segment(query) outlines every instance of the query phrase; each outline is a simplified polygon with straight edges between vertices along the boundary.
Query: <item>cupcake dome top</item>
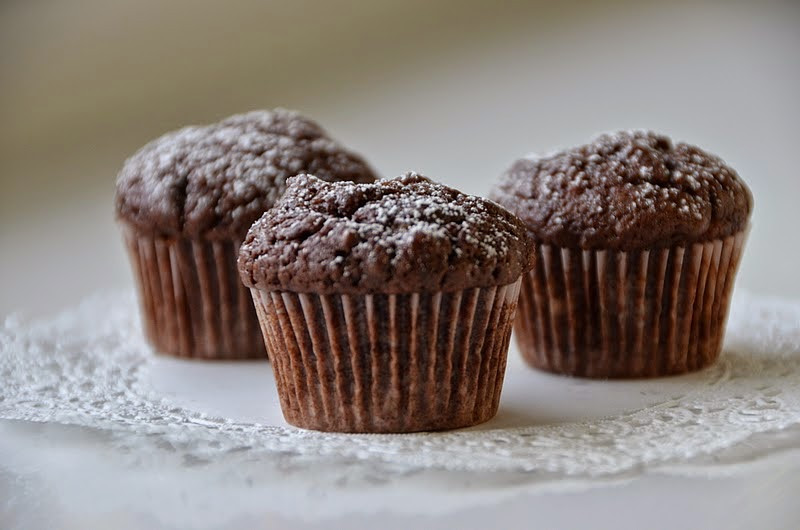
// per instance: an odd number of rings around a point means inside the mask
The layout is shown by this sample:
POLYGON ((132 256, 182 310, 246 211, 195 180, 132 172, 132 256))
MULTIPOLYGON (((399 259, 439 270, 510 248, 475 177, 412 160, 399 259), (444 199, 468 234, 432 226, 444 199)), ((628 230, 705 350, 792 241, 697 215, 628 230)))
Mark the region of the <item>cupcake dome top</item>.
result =
POLYGON ((289 179, 286 194, 251 227, 240 250, 239 269, 245 285, 269 291, 310 292, 324 294, 406 293, 448 291, 513 283, 533 266, 532 243, 522 222, 515 216, 491 201, 464 194, 412 172, 397 178, 380 180, 372 184, 328 183, 307 174, 289 179))
POLYGON ((300 173, 311 172, 326 180, 352 180, 358 182, 371 182, 375 179, 372 169, 358 156, 333 141, 319 125, 295 112, 279 109, 272 111, 255 111, 230 117, 212 125, 187 127, 167 134, 146 145, 127 160, 117 178, 116 199, 117 218, 142 230, 170 236, 204 237, 210 239, 243 238, 250 225, 281 196, 284 190, 286 178, 300 173))
POLYGON ((753 202, 749 189, 734 170, 717 157, 691 145, 671 142, 668 137, 645 131, 635 131, 601 135, 591 143, 540 158, 524 158, 516 161, 502 177, 491 196, 520 217, 538 242, 571 248, 631 250, 672 247, 722 238, 743 230, 747 225, 753 202))

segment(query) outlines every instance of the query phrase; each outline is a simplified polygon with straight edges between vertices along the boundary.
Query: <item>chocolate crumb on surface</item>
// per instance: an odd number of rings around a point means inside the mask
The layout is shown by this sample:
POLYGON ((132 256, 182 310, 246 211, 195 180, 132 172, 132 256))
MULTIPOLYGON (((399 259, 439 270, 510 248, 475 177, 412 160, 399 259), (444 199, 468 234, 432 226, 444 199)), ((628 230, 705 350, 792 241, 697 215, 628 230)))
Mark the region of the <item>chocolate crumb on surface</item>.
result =
POLYGON ((252 226, 240 250, 239 267, 245 285, 268 291, 312 292, 322 294, 403 293, 445 291, 510 284, 533 267, 532 243, 524 226, 518 218, 490 200, 467 195, 413 173, 401 177, 381 180, 371 184, 328 183, 308 174, 289 178, 286 194, 252 226))
POLYGON ((202 237, 208 239, 242 239, 250 225, 266 210, 271 207, 284 191, 286 179, 300 173, 312 172, 324 180, 352 180, 358 182, 371 182, 376 179, 374 173, 364 160, 333 141, 319 125, 295 112, 278 109, 273 111, 256 111, 233 116, 211 125, 187 127, 167 134, 144 146, 126 162, 117 179, 116 208, 118 218, 143 231, 168 236, 202 237))
POLYGON ((753 206, 752 194, 737 173, 719 158, 691 145, 672 142, 668 137, 643 130, 601 135, 591 143, 539 158, 518 159, 501 178, 491 197, 519 216, 538 242, 569 248, 631 250, 668 247, 723 238, 745 229, 753 206))

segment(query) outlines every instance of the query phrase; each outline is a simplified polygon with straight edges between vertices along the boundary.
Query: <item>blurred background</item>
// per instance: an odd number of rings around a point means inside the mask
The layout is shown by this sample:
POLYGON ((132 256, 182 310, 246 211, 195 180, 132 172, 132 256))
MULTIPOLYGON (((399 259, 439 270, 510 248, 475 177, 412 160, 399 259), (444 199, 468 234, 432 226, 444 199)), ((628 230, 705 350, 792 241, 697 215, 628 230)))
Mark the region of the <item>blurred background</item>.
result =
POLYGON ((577 1, 481 2, 469 0, 295 1, 25 0, 0 0, 0 317, 14 311, 38 314, 59 309, 94 291, 130 285, 131 277, 113 219, 114 177, 126 158, 153 137, 187 124, 206 123, 240 111, 278 106, 298 109, 316 119, 341 141, 364 154, 383 175, 394 176, 410 168, 471 193, 486 194, 499 173, 517 156, 585 142, 600 131, 648 127, 701 146, 727 160, 749 182, 756 199, 755 221, 738 286, 765 293, 800 297, 798 223, 800 125, 800 2, 681 2, 577 1))

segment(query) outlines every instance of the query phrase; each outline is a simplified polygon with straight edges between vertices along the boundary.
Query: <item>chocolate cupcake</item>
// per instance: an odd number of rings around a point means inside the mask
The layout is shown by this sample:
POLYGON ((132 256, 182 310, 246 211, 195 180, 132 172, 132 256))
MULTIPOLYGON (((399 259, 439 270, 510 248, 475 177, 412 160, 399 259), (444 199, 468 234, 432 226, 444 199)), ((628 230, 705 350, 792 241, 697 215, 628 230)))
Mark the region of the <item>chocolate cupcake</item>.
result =
POLYGON ((271 356, 283 413, 289 423, 303 428, 347 432, 408 432, 465 427, 486 421, 496 414, 505 370, 507 350, 522 275, 532 267, 531 242, 521 221, 491 201, 469 196, 410 172, 403 177, 381 180, 373 184, 329 183, 307 175, 290 178, 286 195, 251 228, 240 251, 239 268, 243 282, 251 289, 271 356))
POLYGON ((650 377, 689 372, 712 364, 720 353, 731 294, 747 231, 753 196, 734 170, 717 157, 685 143, 674 144, 666 137, 649 132, 625 132, 600 136, 592 143, 541 158, 526 158, 516 161, 503 176, 492 197, 524 220, 536 243, 537 268, 523 279, 515 335, 525 360, 534 367, 553 372, 588 377, 650 377))
POLYGON ((286 179, 299 173, 312 171, 325 180, 374 181, 373 172, 363 160, 332 141, 317 124, 293 112, 278 110, 254 112, 233 116, 213 125, 189 127, 167 134, 145 146, 126 162, 117 179, 116 210, 137 282, 144 329, 149 340, 159 352, 185 357, 213 359, 264 358, 266 354, 256 314, 250 296, 239 280, 236 261, 239 246, 251 224, 283 194, 286 179))

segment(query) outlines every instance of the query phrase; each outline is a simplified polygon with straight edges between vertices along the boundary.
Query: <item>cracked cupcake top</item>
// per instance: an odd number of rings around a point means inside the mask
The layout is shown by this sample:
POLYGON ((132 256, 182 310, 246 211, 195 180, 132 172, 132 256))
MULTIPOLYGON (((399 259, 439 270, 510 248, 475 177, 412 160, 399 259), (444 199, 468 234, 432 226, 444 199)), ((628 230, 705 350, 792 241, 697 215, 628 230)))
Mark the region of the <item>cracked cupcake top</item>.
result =
POLYGON ((294 112, 279 109, 272 111, 258 111, 232 116, 212 125, 187 127, 167 134, 146 145, 126 161, 117 179, 116 206, 117 217, 141 230, 168 236, 204 237, 210 239, 242 239, 250 225, 283 194, 286 178, 302 173, 312 172, 325 180, 352 180, 358 182, 371 182, 375 179, 372 169, 358 156, 334 142, 318 124, 294 112))
POLYGON ((669 138, 651 132, 636 131, 602 135, 588 144, 539 158, 524 158, 516 161, 502 177, 491 197, 516 214, 525 222, 536 241, 569 248, 631 250, 668 247, 723 238, 743 230, 747 225, 753 203, 750 191, 735 171, 718 158, 694 146, 682 143, 673 144, 669 138))
POLYGON ((522 222, 515 216, 491 201, 461 193, 412 172, 397 178, 380 180, 372 184, 328 183, 308 174, 290 178, 285 195, 251 227, 240 250, 239 269, 244 285, 270 291, 356 294, 432 292, 504 285, 515 281, 532 267, 532 243, 522 222))

